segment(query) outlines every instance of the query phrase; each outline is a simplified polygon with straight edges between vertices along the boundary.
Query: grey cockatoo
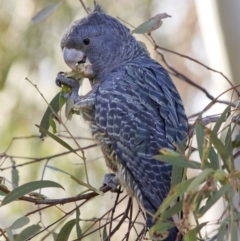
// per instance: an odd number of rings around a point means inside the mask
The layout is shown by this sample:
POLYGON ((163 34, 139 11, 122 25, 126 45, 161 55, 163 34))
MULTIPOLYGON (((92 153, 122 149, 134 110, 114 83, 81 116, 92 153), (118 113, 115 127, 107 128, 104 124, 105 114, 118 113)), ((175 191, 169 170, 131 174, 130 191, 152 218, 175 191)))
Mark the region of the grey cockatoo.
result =
MULTIPOLYGON (((129 195, 135 197, 146 212, 148 228, 154 224, 152 217, 148 212, 154 214, 170 190, 172 166, 156 160, 152 157, 158 154, 160 148, 175 149, 174 144, 180 143, 186 136, 188 127, 184 109, 180 96, 168 74, 159 63, 150 58, 148 54, 139 44, 128 29, 116 19, 104 13, 99 5, 95 5, 95 10, 86 17, 73 23, 66 31, 62 39, 61 44, 65 61, 72 69, 77 71, 77 65, 89 62, 81 71, 82 75, 89 77, 93 89, 83 97, 78 95, 79 86, 78 82, 59 73, 56 82, 59 87, 63 84, 72 87, 71 97, 75 105, 79 109, 84 119, 89 122, 92 134, 101 147, 107 165, 113 172, 106 175, 103 182, 114 190, 119 183, 125 188, 129 195)), ((167 241, 174 241, 178 230, 174 226, 170 230, 167 241)))

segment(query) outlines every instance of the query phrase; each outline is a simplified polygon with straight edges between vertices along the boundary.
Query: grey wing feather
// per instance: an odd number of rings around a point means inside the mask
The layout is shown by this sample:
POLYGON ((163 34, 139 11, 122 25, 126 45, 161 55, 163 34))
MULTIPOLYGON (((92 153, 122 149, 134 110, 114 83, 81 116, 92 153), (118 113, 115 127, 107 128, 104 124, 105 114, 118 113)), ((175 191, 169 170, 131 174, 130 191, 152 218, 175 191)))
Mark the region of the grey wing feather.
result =
POLYGON ((137 184, 143 196, 152 207, 144 207, 153 212, 155 212, 169 191, 171 179, 171 165, 166 164, 155 160, 153 156, 158 154, 160 148, 165 147, 174 149, 173 143, 178 143, 185 138, 187 131, 187 123, 185 114, 180 97, 174 85, 165 70, 159 65, 153 61, 146 62, 145 59, 129 63, 111 74, 99 87, 96 99, 95 108, 96 108, 95 117, 96 125, 108 136, 115 151, 120 161, 130 172, 137 184))

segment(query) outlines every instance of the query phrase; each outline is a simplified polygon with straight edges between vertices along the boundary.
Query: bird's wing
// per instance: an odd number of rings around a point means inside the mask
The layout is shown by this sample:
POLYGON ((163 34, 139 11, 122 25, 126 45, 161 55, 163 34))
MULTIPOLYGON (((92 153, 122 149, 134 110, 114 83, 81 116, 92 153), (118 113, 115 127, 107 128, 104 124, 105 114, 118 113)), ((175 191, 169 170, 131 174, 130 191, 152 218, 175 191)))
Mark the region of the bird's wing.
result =
POLYGON ((120 161, 128 170, 137 184, 143 196, 147 198, 156 211, 159 206, 169 191, 171 179, 171 165, 166 164, 155 160, 153 156, 158 154, 160 148, 165 147, 174 149, 173 142, 178 143, 184 139, 187 132, 187 124, 183 106, 181 100, 177 91, 166 71, 154 61, 150 63, 143 65, 143 63, 132 63, 125 66, 120 70, 110 75, 99 87, 96 99, 95 110, 95 118, 96 124, 101 131, 105 132, 109 139, 120 161))

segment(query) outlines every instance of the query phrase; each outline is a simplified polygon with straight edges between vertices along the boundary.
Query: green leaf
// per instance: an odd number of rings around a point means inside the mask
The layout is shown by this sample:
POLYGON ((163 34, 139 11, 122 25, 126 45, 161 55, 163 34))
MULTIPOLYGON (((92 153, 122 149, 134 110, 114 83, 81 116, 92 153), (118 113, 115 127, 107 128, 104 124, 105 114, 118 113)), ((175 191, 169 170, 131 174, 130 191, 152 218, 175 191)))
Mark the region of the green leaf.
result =
POLYGON ((220 155, 223 162, 229 173, 230 171, 231 173, 231 157, 225 147, 223 143, 222 142, 213 131, 209 130, 208 130, 210 134, 210 139, 213 144, 217 150, 219 154, 220 155), (229 162, 230 160, 230 164, 229 162))
POLYGON ((197 162, 190 160, 188 160, 179 155, 180 156, 169 156, 160 155, 153 157, 157 160, 164 162, 181 167, 188 168, 197 169, 201 169, 201 164, 197 162))
POLYGON ((211 146, 209 153, 209 157, 208 155, 210 161, 212 165, 212 168, 216 170, 217 169, 219 168, 219 164, 218 157, 213 147, 211 146))
POLYGON ((184 240, 187 241, 197 241, 197 231, 194 229, 190 230, 184 237, 184 240))
POLYGON ((199 155, 201 160, 203 160, 204 145, 205 133, 204 129, 202 125, 202 124, 197 123, 196 128, 196 134, 197 144, 199 155))
POLYGON ((238 239, 238 223, 236 222, 232 222, 230 226, 231 230, 231 241, 237 241, 238 239))
POLYGON ((221 116, 220 116, 218 120, 214 126, 213 131, 212 129, 213 133, 217 134, 217 133, 219 130, 221 126, 225 121, 227 116, 230 112, 231 108, 229 105, 224 111, 221 116))
POLYGON ((171 189, 166 198, 165 198, 157 212, 156 211, 155 217, 159 216, 162 213, 169 208, 172 203, 177 199, 178 199, 178 197, 183 195, 186 191, 188 187, 191 183, 193 180, 193 178, 187 180, 185 180, 180 183, 171 189))
POLYGON ((49 120, 49 124, 52 128, 52 131, 54 134, 57 133, 57 129, 56 124, 51 114, 49 120))
POLYGON ((5 205, 11 202, 16 200, 21 197, 37 189, 44 188, 53 187, 60 188, 64 189, 61 185, 55 182, 46 180, 42 180, 40 181, 35 181, 24 184, 23 185, 16 188, 7 194, 4 198, 2 202, 1 206, 5 205))
MULTIPOLYGON (((225 147, 227 151, 229 156, 230 156, 231 164, 233 164, 233 155, 232 140, 232 134, 231 125, 229 125, 228 128, 225 139, 225 147)), ((232 165, 231 170, 233 167, 232 165)))
POLYGON ((198 237, 197 235, 204 226, 207 226, 205 225, 209 222, 206 222, 202 223, 198 225, 193 229, 190 230, 184 237, 184 241, 196 241, 198 240, 197 236, 198 237))
POLYGON ((240 146, 240 134, 238 134, 235 139, 236 140, 232 141, 232 148, 239 148, 240 146))
POLYGON ((171 217, 175 214, 180 213, 182 210, 183 204, 183 200, 179 201, 177 201, 173 206, 168 209, 165 210, 161 215, 161 220, 165 220, 171 217))
MULTIPOLYGON (((41 128, 48 130, 50 126, 49 120, 51 116, 57 113, 62 107, 59 103, 60 93, 58 93, 51 101, 47 109, 44 114, 40 123, 41 128), (54 110, 54 114, 53 112, 54 110)), ((46 135, 47 134, 40 129, 41 136, 39 137, 42 138, 46 136, 46 135)))
POLYGON ((52 232, 53 238, 54 241, 58 240, 57 239, 58 233, 54 232, 52 232))
POLYGON ((21 217, 19 219, 15 220, 13 224, 9 227, 12 231, 13 230, 21 228, 26 225, 30 222, 29 218, 25 216, 21 217))
POLYGON ((76 223, 76 219, 71 219, 73 220, 68 221, 61 229, 58 235, 57 240, 58 241, 68 241, 69 236, 73 227, 74 227, 76 223))
POLYGON ((187 190, 187 192, 193 191, 194 190, 207 179, 210 174, 214 172, 214 170, 209 168, 204 169, 200 174, 197 175, 199 176, 194 177, 193 180, 189 186, 187 190))
POLYGON ((223 197, 223 196, 231 187, 231 185, 224 185, 209 198, 204 206, 200 208, 199 212, 198 210, 198 215, 201 216, 202 216, 216 203, 219 199, 223 197))
POLYGON ((13 186, 12 184, 13 189, 18 186, 19 180, 19 173, 15 166, 15 162, 16 161, 12 160, 12 164, 13 168, 12 169, 12 174, 11 172, 12 176, 12 182, 13 186))
POLYGON ((73 116, 72 110, 74 106, 73 102, 71 98, 68 98, 66 102, 65 113, 66 118, 69 120, 73 119, 72 118, 72 114, 73 116))
POLYGON ((60 3, 56 3, 52 4, 38 12, 32 19, 33 23, 36 24, 42 21, 52 14, 62 3, 63 2, 58 2, 60 3))
POLYGON ((226 233, 227 235, 227 225, 224 221, 219 228, 218 231, 217 241, 224 241, 225 240, 224 237, 226 233))
POLYGON ((18 235, 17 236, 16 241, 24 241, 26 240, 39 231, 41 230, 39 229, 43 228, 39 225, 32 225, 26 228, 18 235))
POLYGON ((168 237, 169 233, 168 230, 176 225, 174 223, 166 222, 157 222, 149 231, 149 235, 151 239, 155 241, 155 240, 157 241, 164 240, 168 237))
POLYGON ((106 226, 104 226, 103 231, 103 240, 105 240, 106 239, 108 235, 107 234, 106 226))
POLYGON ((4 184, 0 184, 0 195, 2 196, 6 196, 7 193, 9 193, 9 191, 5 185, 4 184))
MULTIPOLYGON (((72 179, 78 183, 79 184, 88 188, 89 188, 89 190, 97 192, 100 195, 102 195, 101 191, 98 190, 94 188, 88 184, 80 180, 74 176, 65 171, 55 167, 49 165, 45 165, 46 167, 51 169, 55 171, 56 171, 69 175, 71 178, 72 179)), ((87 189, 86 191, 88 191, 87 189)))
POLYGON ((171 184, 171 188, 178 184, 182 181, 183 177, 184 169, 183 167, 178 167, 180 166, 173 165, 172 170, 172 177, 171 184))
POLYGON ((51 133, 42 127, 38 125, 36 125, 40 130, 42 132, 46 134, 56 141, 60 144, 66 148, 70 151, 74 153, 76 153, 76 152, 73 148, 60 138, 57 136, 51 133))
POLYGON ((68 175, 71 176, 71 174, 63 170, 49 165, 46 165, 44 166, 55 171, 57 171, 68 175))
POLYGON ((11 229, 10 228, 6 228, 5 230, 9 241, 14 241, 14 237, 11 229))
POLYGON ((165 13, 161 13, 163 14, 158 14, 152 18, 145 22, 141 24, 141 25, 134 29, 132 33, 141 34, 149 33, 150 32, 159 28, 162 24, 162 19, 169 17, 171 17, 171 16, 165 13))
POLYGON ((80 211, 78 207, 76 210, 76 228, 77 238, 80 239, 82 235, 82 231, 79 223, 80 221, 80 211))

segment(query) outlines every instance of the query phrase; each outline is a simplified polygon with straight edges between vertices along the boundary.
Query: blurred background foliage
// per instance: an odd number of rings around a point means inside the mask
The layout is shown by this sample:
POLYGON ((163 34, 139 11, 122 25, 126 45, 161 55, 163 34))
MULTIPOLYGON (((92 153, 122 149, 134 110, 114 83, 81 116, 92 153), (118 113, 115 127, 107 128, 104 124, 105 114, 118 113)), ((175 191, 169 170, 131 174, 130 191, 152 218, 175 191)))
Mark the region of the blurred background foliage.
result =
MULTIPOLYGON (((78 0, 65 0, 54 13, 43 21, 35 25, 31 20, 41 9, 60 1, 34 0, 0 0, 0 31, 0 101, 1 105, 0 120, 0 152, 5 152, 12 138, 26 136, 39 135, 38 130, 34 124, 39 124, 45 110, 47 106, 40 94, 25 80, 26 76, 34 83, 49 102, 59 90, 55 85, 55 79, 58 72, 69 70, 63 61, 60 43, 63 32, 73 21, 87 15, 78 0)), ((100 0, 98 1, 109 14, 119 17, 136 26, 158 13, 166 12, 173 17, 165 19, 162 27, 153 33, 153 37, 159 45, 192 57, 223 72, 231 78, 236 83, 240 82, 237 77, 239 72, 238 68, 230 68, 228 64, 230 60, 235 63, 239 57, 239 47, 229 42, 229 35, 237 41, 240 37, 235 25, 239 17, 240 4, 233 0, 224 11, 222 7, 224 0, 210 0, 207 4, 200 0, 130 0, 115 1, 111 0, 100 0), (224 26, 226 17, 231 15, 228 25, 224 26), (232 45, 236 47, 228 51, 232 45), (208 19, 207 24, 203 19, 208 19)), ((59 168, 64 169, 85 181, 82 162, 75 155, 71 154, 46 161, 19 167, 20 185, 27 182, 43 178, 59 182, 65 187, 65 191, 52 189, 45 189, 41 192, 50 198, 61 198, 75 195, 81 191, 81 187, 67 176, 48 170, 44 171, 44 164, 48 163, 59 168)), ((28 161, 28 157, 41 157, 63 152, 63 147, 48 137, 43 141, 37 138, 16 140, 6 154, 17 157, 1 159, 0 175, 11 181, 11 169, 1 169, 12 165, 12 161, 16 161, 16 164, 23 164, 28 161)), ((188 60, 170 53, 164 52, 169 63, 182 73, 209 91, 216 97, 229 87, 227 83, 222 77, 211 72, 188 60)), ((183 100, 188 116, 202 110, 210 101, 204 94, 188 84, 172 76, 183 100)), ((97 188, 101 185, 101 181, 107 170, 99 148, 86 151, 87 162, 91 184, 97 188)), ((1 208, 1 215, 0 224, 2 228, 9 226, 16 218, 25 214, 34 208, 32 204, 15 202, 1 208)), ((88 203, 82 212, 83 217, 89 218, 103 214, 114 202, 114 194, 108 193, 88 203)), ((79 116, 74 116, 72 121, 67 124, 68 128, 77 136, 91 138, 87 125, 83 122, 79 116)), ((51 223, 62 214, 56 207, 49 216, 48 210, 40 216, 36 214, 31 217, 31 222, 51 223)), ((138 39, 145 42, 152 56, 166 67, 149 42, 142 35, 136 35, 138 39)), ((217 104, 205 115, 221 113, 224 106, 217 104)), ((83 139, 78 141, 82 147, 92 144, 92 140, 83 139)), ((85 4, 90 7, 94 5, 92 0, 85 0, 85 4)), ((90 89, 86 82, 83 92, 90 89)), ((75 147, 73 142, 68 139, 68 143, 75 147)), ((222 97, 229 100, 229 94, 222 97)), ((69 205, 64 205, 63 209, 67 210, 69 205)), ((11 184, 5 184, 10 188, 11 184)))

